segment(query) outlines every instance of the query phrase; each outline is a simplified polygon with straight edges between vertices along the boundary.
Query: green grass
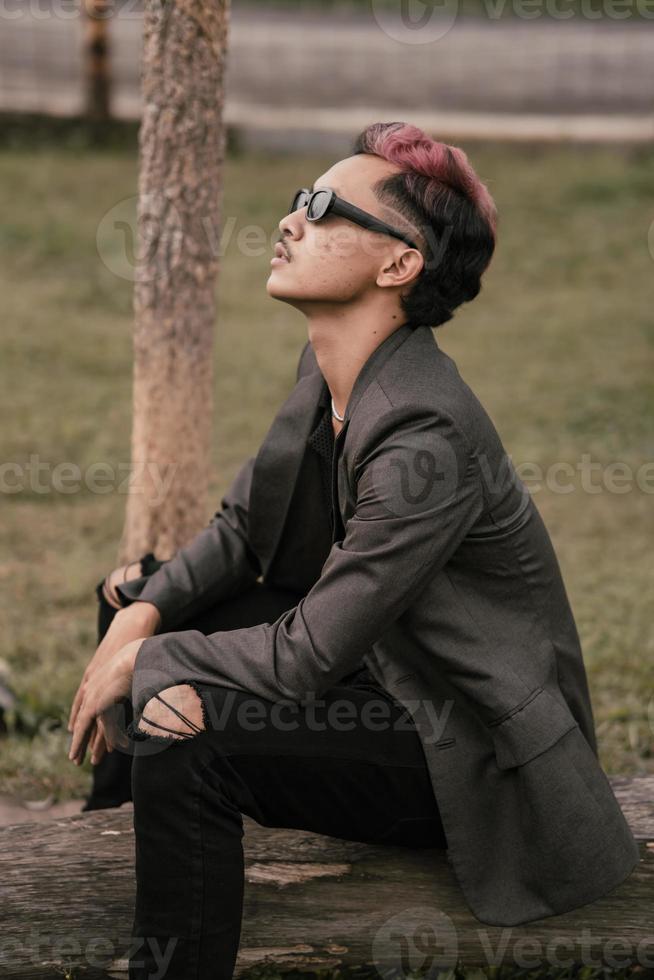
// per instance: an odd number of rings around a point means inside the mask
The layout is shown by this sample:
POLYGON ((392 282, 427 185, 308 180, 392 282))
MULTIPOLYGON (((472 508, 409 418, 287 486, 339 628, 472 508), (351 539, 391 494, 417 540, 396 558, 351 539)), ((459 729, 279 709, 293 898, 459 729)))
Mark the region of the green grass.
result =
MULTIPOLYGON (((648 229, 654 215, 654 151, 490 145, 467 146, 475 166, 495 196, 500 212, 499 246, 479 297, 434 334, 491 414, 515 463, 577 462, 586 452, 599 464, 623 459, 634 471, 653 456, 652 321, 654 260, 648 249, 648 229)), ((132 284, 113 275, 98 258, 94 239, 99 220, 116 202, 135 194, 136 160, 132 149, 84 150, 49 147, 0 151, 0 286, 4 304, 0 396, 4 461, 90 464, 101 461, 117 466, 130 460, 132 284)), ((95 584, 115 563, 126 495, 28 490, 3 496, 1 528, 0 651, 19 699, 25 732, 1 740, 0 775, 4 788, 27 797, 83 795, 91 782, 90 761, 79 768, 68 762, 65 722, 81 673, 95 649, 96 611, 95 584)), ((654 701, 651 574, 652 492, 586 493, 576 480, 572 494, 534 489, 534 498, 552 534, 581 635, 595 708, 602 761, 609 772, 653 772, 654 701)), ((277 409, 292 386, 298 353, 307 336, 304 317, 265 294, 270 252, 247 258, 236 248, 236 231, 254 223, 273 235, 292 188, 311 180, 333 162, 328 158, 234 154, 227 164, 224 215, 236 218, 235 232, 221 263, 215 350, 214 474, 210 498, 217 503, 244 457, 257 449, 277 409)))

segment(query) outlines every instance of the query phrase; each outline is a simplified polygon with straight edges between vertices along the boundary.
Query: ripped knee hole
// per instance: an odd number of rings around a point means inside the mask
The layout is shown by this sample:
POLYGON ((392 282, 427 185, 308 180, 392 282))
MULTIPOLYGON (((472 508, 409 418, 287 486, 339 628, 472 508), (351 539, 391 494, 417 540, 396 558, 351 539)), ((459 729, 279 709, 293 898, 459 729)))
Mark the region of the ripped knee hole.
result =
POLYGON ((189 738, 204 731, 203 705, 199 694, 190 684, 183 684, 167 688, 155 695, 148 701, 143 709, 138 727, 141 732, 154 735, 160 734, 161 730, 169 732, 176 739, 189 738))

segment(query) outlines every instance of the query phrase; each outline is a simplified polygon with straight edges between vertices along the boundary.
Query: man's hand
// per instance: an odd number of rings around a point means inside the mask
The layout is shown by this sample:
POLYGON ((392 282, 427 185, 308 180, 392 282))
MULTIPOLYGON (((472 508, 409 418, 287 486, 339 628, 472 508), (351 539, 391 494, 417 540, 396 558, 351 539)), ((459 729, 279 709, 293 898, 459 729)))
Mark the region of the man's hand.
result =
POLYGON ((141 560, 139 559, 113 569, 106 577, 102 585, 102 593, 107 603, 117 609, 122 607, 121 597, 117 594, 115 586, 141 576, 142 572, 141 560))
MULTIPOLYGON (((117 653, 132 641, 154 635, 161 621, 160 613, 152 603, 137 601, 116 613, 109 627, 84 673, 72 704, 67 727, 69 732, 73 731, 79 710, 89 684, 97 671, 105 667, 117 653)), ((98 756, 95 761, 99 761, 107 747, 102 724, 99 724, 96 738, 91 745, 92 757, 98 756)))
MULTIPOLYGON (((116 654, 131 642, 144 639, 148 636, 154 636, 161 622, 161 616, 158 609, 150 602, 137 601, 118 611, 84 672, 73 701, 68 720, 68 731, 72 732, 89 685, 95 674, 109 663, 116 654)), ((111 719, 107 715, 98 718, 89 735, 88 747, 91 753, 91 762, 96 765, 119 737, 115 725, 111 725, 111 719), (107 725, 112 730, 109 736, 106 731, 107 725)))
POLYGON ((123 698, 130 696, 135 660, 139 649, 145 637, 141 637, 126 644, 105 664, 94 671, 85 685, 83 694, 78 704, 75 720, 72 726, 72 736, 69 759, 79 766, 83 762, 87 746, 92 741, 94 756, 98 740, 111 751, 118 744, 125 744, 112 716, 114 705, 123 698))

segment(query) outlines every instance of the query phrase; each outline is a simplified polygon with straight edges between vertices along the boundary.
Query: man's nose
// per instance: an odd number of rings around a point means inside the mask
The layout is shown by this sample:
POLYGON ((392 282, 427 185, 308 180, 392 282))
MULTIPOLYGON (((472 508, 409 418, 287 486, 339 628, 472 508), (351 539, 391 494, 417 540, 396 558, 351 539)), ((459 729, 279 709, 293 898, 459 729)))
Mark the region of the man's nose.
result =
POLYGON ((279 221, 278 226, 281 239, 289 238, 294 239, 300 237, 302 233, 302 224, 303 220, 301 210, 288 213, 279 221))

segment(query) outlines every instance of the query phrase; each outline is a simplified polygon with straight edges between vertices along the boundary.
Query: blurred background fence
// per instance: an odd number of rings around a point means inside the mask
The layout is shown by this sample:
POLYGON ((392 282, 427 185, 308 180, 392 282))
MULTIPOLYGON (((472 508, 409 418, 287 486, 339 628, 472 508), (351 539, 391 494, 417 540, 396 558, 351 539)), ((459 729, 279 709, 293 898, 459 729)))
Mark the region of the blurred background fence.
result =
MULTIPOLYGON (((405 1, 371 0, 342 6, 247 3, 232 3, 225 109, 226 124, 239 130, 247 141, 281 147, 339 150, 370 117, 407 119, 444 138, 475 137, 651 141, 654 137, 654 1, 605 0, 599 9, 577 0, 574 7, 562 0, 466 0, 467 4, 418 3, 412 15, 405 1)), ((60 116, 82 116, 88 101, 89 62, 89 23, 76 3, 59 0, 4 0, 0 39, 0 109, 60 116)), ((141 110, 139 85, 142 5, 132 0, 114 6, 86 1, 101 16, 106 37, 108 111, 114 118, 138 120, 141 110)))

